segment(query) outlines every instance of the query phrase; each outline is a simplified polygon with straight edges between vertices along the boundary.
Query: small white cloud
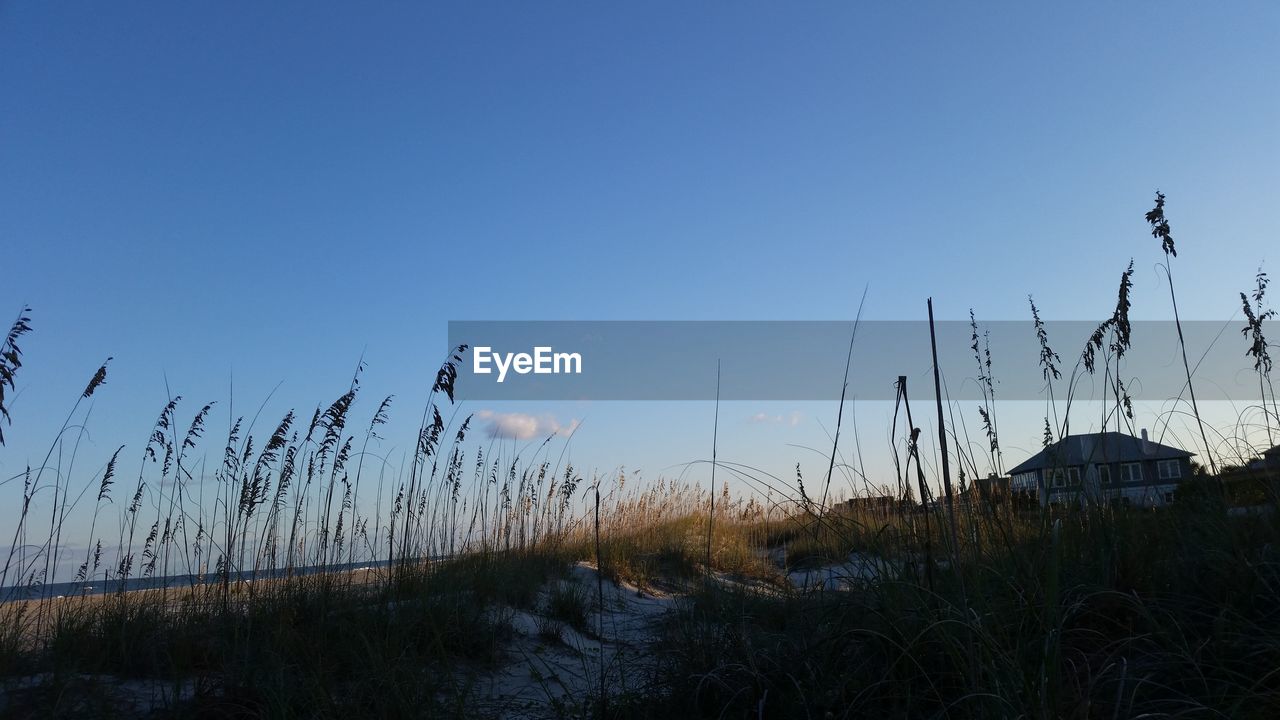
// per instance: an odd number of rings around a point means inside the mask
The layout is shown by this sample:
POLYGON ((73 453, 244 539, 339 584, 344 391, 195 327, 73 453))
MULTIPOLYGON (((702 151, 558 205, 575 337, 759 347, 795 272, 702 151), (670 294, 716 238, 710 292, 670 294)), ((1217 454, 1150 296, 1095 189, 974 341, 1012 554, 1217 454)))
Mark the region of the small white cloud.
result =
POLYGON ((579 421, 574 418, 564 425, 552 415, 534 415, 523 413, 500 413, 489 410, 482 410, 476 413, 476 417, 485 423, 485 431, 488 437, 521 440, 528 440, 536 438, 543 438, 556 434, 568 435, 578 427, 579 421))
POLYGON ((748 418, 748 422, 755 424, 764 424, 785 425, 794 427, 800 424, 803 415, 798 411, 792 411, 789 413, 772 415, 762 412, 755 413, 748 418))

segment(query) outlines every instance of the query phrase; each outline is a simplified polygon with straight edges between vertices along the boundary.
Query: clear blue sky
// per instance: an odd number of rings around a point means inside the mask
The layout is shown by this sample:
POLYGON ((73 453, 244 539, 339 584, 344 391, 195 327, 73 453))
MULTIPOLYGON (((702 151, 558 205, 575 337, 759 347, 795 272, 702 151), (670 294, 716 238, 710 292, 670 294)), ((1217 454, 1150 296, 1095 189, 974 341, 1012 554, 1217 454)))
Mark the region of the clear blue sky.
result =
MULTIPOLYGON (((1280 7, 1273 3, 962 3, 473 3, 437 4, 203 3, 0 3, 0 312, 31 304, 35 318, 0 466, 5 478, 39 460, 75 396, 103 357, 116 357, 94 414, 85 466, 98 467, 119 442, 140 448, 168 387, 192 399, 180 421, 209 399, 226 404, 233 377, 236 412, 251 411, 282 380, 274 404, 308 410, 340 393, 363 351, 369 395, 397 394, 402 419, 415 416, 443 349, 447 319, 850 319, 867 283, 867 317, 916 320, 932 294, 943 317, 1025 318, 1025 294, 1033 292, 1047 317, 1090 319, 1110 312, 1118 273, 1136 257, 1135 317, 1169 318, 1166 290, 1153 266, 1161 255, 1141 220, 1157 187, 1168 193, 1185 318, 1227 319, 1275 242, 1274 211, 1280 192, 1280 7)), ((577 450, 601 465, 657 465, 704 450, 709 409, 554 408, 560 423, 587 416, 577 450)), ((765 425, 741 422, 736 436, 747 454, 759 448, 765 425)), ((770 447, 784 469, 797 459, 784 436, 770 447)))

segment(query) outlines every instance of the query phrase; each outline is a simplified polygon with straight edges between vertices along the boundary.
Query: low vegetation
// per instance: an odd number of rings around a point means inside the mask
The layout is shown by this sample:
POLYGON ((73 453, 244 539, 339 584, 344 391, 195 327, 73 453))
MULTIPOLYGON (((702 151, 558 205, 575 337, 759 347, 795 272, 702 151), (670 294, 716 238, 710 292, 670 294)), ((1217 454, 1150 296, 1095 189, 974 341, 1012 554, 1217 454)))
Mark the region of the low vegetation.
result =
MULTIPOLYGON (((389 419, 392 400, 382 400, 362 428, 350 429, 360 391, 359 372, 339 398, 301 415, 291 412, 255 440, 251 421, 235 420, 211 465, 201 451, 212 404, 189 409, 191 421, 180 425, 181 398, 165 405, 131 475, 123 448, 89 477, 72 472, 88 400, 106 384, 107 363, 94 373, 40 465, 10 480, 23 486, 13 541, 0 578, 0 714, 13 717, 606 717, 610 718, 1103 717, 1273 718, 1280 714, 1280 517, 1277 478, 1239 463, 1188 479, 1169 506, 1149 510, 1085 502, 1062 507, 1026 506, 972 481, 1002 471, 992 363, 973 321, 986 457, 974 457, 952 434, 956 487, 920 467, 919 433, 909 423, 891 428, 899 471, 887 504, 829 503, 832 473, 853 471, 830 458, 826 478, 784 480, 732 462, 716 461, 722 485, 583 475, 547 442, 517 451, 467 440, 471 419, 450 412, 460 347, 443 362, 403 470, 367 451, 389 419), (87 515, 89 540, 72 583, 54 583, 67 560, 63 537, 69 518, 87 515)), ((1128 345, 1129 269, 1122 276, 1115 313, 1101 324, 1066 382, 1033 303, 1047 394, 1045 443, 1066 434, 1075 377, 1098 372, 1111 393, 1104 422, 1123 429, 1133 411, 1118 368, 1128 345)), ((1253 296, 1243 296, 1268 439, 1276 422, 1264 322, 1265 275, 1259 274, 1253 296)), ((23 311, 0 347, 0 423, 10 418, 3 392, 16 386, 30 313, 23 311)), ((1169 259, 1173 246, 1161 196, 1151 226, 1169 259)))

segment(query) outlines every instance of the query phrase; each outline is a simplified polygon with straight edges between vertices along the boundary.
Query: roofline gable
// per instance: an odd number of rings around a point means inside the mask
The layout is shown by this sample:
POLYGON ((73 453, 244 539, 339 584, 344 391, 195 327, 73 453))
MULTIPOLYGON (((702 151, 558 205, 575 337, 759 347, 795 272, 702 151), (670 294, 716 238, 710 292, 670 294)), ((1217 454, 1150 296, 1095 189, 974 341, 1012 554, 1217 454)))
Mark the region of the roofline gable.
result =
POLYGON ((1008 471, 1011 476, 1050 467, 1062 466, 1066 467, 1089 464, 1133 462, 1193 457, 1194 453, 1171 446, 1117 432, 1101 432, 1067 436, 1046 447, 1008 471))

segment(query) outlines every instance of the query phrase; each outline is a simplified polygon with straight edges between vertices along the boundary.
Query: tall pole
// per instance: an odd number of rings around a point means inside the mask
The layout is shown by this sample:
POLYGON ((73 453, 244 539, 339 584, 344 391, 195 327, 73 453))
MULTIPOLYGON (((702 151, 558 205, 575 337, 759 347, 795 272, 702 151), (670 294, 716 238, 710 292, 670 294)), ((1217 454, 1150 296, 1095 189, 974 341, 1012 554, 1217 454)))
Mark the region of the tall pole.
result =
POLYGON ((919 441, 920 429, 914 425, 907 394, 907 376, 898 376, 898 393, 906 412, 910 434, 908 464, 914 457, 920 496, 920 501, 925 521, 925 558, 928 586, 931 592, 934 586, 933 579, 933 566, 932 537, 929 507, 931 496, 927 486, 925 477, 919 454, 919 441))
POLYGON ((935 326, 932 299, 927 299, 930 334, 938 424, 939 439, 944 487, 950 524, 953 553, 958 553, 958 537, 955 514, 953 491, 949 467, 948 446, 946 432, 937 350, 935 326))
MULTIPOLYGON (((964 589, 963 575, 960 566, 960 552, 958 541, 957 524, 949 466, 948 449, 941 387, 932 299, 928 298, 927 302, 928 310, 938 424, 942 469, 950 523, 952 558, 952 566, 959 581, 966 615, 968 615, 967 594, 964 589)), ((971 686, 976 687, 976 664, 971 662, 969 666, 969 679, 971 686)), ((975 658, 973 633, 968 633, 967 641, 970 658, 975 658)))

